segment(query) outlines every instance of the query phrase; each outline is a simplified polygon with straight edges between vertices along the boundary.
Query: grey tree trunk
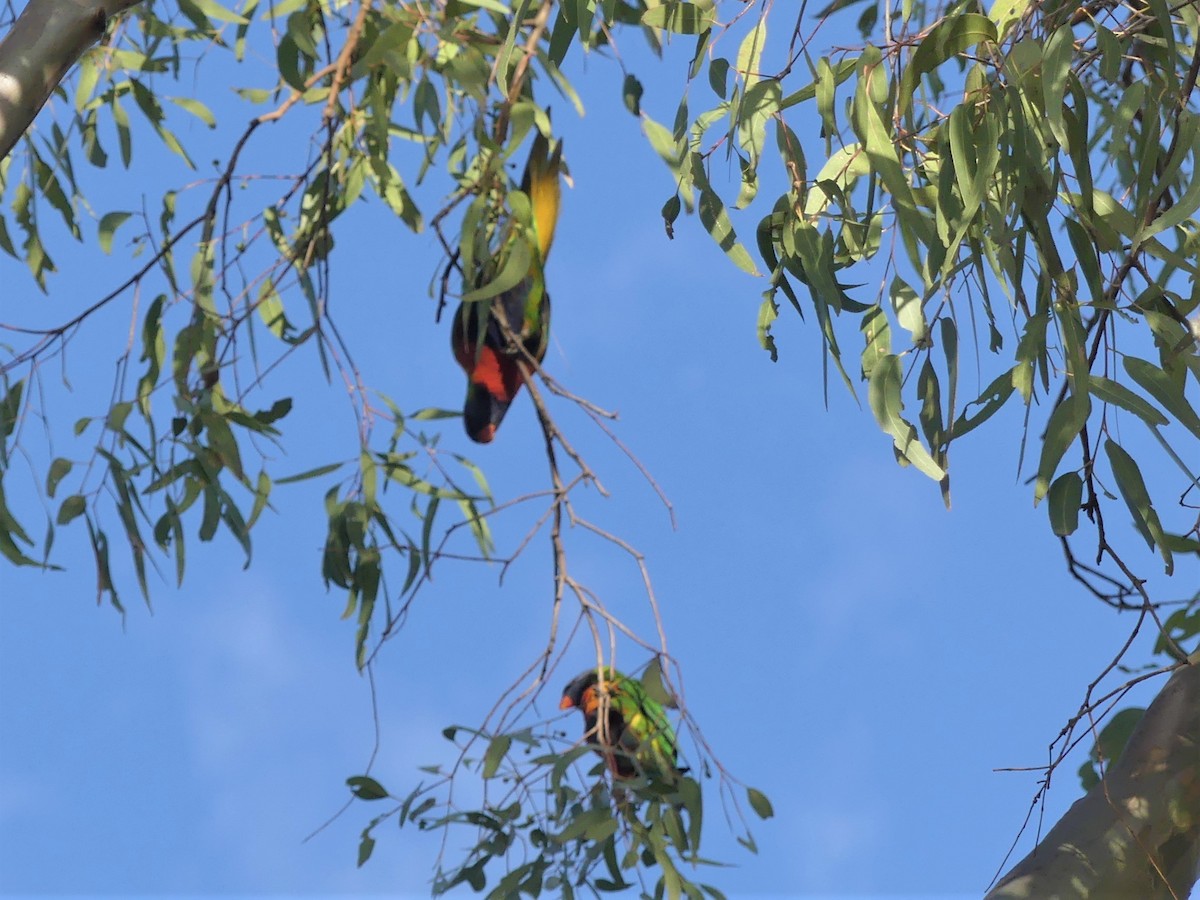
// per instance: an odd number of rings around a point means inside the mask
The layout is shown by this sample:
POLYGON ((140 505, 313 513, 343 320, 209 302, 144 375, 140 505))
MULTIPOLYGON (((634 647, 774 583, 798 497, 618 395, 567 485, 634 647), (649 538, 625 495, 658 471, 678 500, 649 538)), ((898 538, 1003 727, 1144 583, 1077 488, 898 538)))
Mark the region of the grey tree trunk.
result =
POLYGON ((31 0, 0 44, 0 159, 5 158, 59 83, 84 51, 104 35, 109 18, 136 4, 139 0, 31 0))
POLYGON ((1033 851, 1005 875, 986 900, 1017 898, 1126 898, 1136 900, 1185 900, 1200 876, 1200 653, 1195 653, 1186 665, 1175 672, 1146 712, 1117 763, 1111 767, 1103 781, 1073 805, 1033 851))

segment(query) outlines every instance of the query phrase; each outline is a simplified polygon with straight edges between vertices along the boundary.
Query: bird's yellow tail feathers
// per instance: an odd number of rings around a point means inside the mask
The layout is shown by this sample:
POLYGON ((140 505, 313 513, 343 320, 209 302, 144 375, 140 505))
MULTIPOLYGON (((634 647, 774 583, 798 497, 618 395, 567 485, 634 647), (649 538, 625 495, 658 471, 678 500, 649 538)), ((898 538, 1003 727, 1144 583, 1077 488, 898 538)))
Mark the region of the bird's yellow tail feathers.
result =
POLYGON ((552 149, 550 143, 539 131, 536 135, 520 188, 530 197, 539 254, 542 263, 546 261, 553 238, 559 212, 561 193, 560 181, 562 140, 555 142, 552 149))

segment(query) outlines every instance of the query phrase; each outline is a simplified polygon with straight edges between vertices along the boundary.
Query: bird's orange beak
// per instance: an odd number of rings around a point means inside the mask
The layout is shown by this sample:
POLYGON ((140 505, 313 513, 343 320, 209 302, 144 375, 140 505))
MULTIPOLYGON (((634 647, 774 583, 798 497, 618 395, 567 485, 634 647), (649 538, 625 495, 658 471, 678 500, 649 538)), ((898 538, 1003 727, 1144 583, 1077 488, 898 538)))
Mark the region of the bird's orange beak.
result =
POLYGON ((572 701, 569 696, 564 695, 561 700, 559 706, 560 710, 565 710, 573 708, 575 705, 572 701))

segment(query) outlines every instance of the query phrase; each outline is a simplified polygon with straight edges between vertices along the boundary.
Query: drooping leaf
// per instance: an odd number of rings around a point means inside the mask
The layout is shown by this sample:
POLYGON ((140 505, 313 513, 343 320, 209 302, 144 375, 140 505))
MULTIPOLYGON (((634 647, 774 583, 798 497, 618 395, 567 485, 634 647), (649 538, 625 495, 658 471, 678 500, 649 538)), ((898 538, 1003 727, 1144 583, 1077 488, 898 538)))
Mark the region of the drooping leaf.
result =
POLYGON ((1156 510, 1152 502, 1139 467, 1134 459, 1115 441, 1108 439, 1105 443, 1105 450, 1119 490, 1134 520, 1134 524, 1151 547, 1157 546, 1164 561, 1166 574, 1170 575, 1173 571, 1173 554, 1156 510))
POLYGON ((1127 355, 1124 360, 1124 368, 1133 380, 1160 403, 1169 413, 1195 436, 1200 439, 1200 416, 1183 395, 1182 389, 1174 384, 1163 370, 1144 360, 1127 355))
POLYGON ((767 796, 760 791, 752 787, 747 787, 747 794, 748 800, 755 813, 762 819, 768 819, 774 816, 774 812, 773 807, 767 796))
POLYGON ((642 16, 643 24, 681 34, 698 34, 710 28, 715 20, 715 10, 711 2, 684 2, 684 0, 666 0, 660 5, 649 8, 642 16))
POLYGON ((1064 398, 1051 415, 1046 427, 1035 484, 1034 497, 1035 505, 1046 496, 1059 463, 1070 447, 1076 440, 1087 421, 1090 410, 1090 403, 1087 397, 1071 394, 1064 398))
POLYGON ((912 464, 925 475, 940 482, 946 475, 945 471, 936 463, 919 440, 913 425, 903 418, 903 403, 901 397, 901 365, 899 357, 889 354, 877 363, 869 378, 869 402, 876 419, 884 431, 893 437, 895 449, 901 460, 912 464))
POLYGON ((503 760, 508 751, 512 741, 511 736, 506 734, 496 735, 489 745, 484 757, 484 761, 481 774, 484 779, 490 779, 496 775, 503 760))
POLYGON ((1055 479, 1048 492, 1048 512, 1053 533, 1060 536, 1068 536, 1074 533, 1078 526, 1078 520, 1082 496, 1083 482, 1078 473, 1072 471, 1064 474, 1055 479))
POLYGON ((376 780, 368 776, 353 776, 347 779, 347 784, 356 797, 363 800, 375 800, 384 799, 389 796, 385 788, 376 780))

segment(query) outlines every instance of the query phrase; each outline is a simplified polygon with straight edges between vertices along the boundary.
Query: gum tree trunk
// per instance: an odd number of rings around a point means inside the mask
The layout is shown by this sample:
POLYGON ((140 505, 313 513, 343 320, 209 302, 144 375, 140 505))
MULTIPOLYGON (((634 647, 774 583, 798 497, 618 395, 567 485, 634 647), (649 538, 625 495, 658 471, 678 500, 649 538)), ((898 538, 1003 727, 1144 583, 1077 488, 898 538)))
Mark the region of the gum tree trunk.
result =
POLYGON ((0 44, 0 160, 6 157, 58 84, 83 52, 102 37, 111 17, 136 4, 139 0, 31 0, 0 44))
POLYGON ((1200 876, 1200 653, 1194 653, 1187 664, 1175 672, 1148 709, 1118 761, 1098 786, 1077 801, 1037 847, 1001 880, 986 900, 1014 898, 1135 898, 1139 900, 1185 900, 1200 876))

